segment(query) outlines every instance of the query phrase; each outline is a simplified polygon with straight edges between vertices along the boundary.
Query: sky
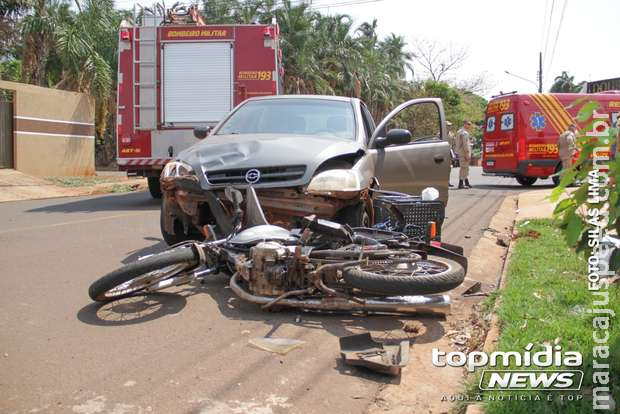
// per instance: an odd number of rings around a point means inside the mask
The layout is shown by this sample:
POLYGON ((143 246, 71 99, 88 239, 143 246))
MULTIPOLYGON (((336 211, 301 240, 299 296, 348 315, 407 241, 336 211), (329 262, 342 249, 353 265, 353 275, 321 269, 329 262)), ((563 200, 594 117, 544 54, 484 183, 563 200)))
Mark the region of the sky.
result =
MULTIPOLYGON (((378 20, 378 32, 380 37, 393 33, 403 36, 409 45, 418 38, 468 50, 468 57, 456 75, 461 80, 484 74, 490 87, 483 95, 488 98, 500 92, 517 91, 523 93, 537 92, 538 51, 544 52, 543 69, 543 90, 549 90, 555 76, 566 70, 578 82, 620 77, 620 5, 617 0, 524 0, 514 1, 470 0, 464 1, 429 0, 312 0, 312 6, 322 13, 351 15, 356 26, 365 21, 378 20), (529 81, 506 74, 506 70, 529 81)), ((117 0, 117 7, 132 7, 136 0, 117 0)), ((422 75, 422 69, 414 63, 417 74, 422 75)))

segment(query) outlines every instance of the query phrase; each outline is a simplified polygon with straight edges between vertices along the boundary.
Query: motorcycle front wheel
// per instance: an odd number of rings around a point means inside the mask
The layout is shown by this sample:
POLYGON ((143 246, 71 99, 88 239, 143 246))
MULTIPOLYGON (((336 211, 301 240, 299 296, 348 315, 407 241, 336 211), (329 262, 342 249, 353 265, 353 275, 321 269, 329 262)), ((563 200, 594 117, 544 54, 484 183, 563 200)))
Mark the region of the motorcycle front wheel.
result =
POLYGON ((457 262, 442 257, 430 256, 426 259, 418 260, 390 260, 382 262, 371 262, 361 265, 344 269, 342 273, 344 279, 349 285, 366 293, 385 295, 417 295, 441 293, 456 288, 464 281, 465 273, 464 268, 457 262))
POLYGON ((145 257, 113 271, 94 282, 89 289, 89 295, 92 300, 100 302, 106 302, 131 296, 142 291, 154 291, 163 289, 175 285, 172 280, 179 274, 199 264, 198 256, 192 246, 183 246, 171 250, 145 257))

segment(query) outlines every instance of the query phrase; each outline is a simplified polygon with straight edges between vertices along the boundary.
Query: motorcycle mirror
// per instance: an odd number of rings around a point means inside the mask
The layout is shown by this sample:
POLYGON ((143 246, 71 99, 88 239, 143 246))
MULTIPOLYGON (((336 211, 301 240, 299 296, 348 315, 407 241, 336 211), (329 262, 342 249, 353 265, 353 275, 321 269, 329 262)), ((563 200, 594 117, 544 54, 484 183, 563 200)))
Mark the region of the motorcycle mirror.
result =
POLYGON ((230 201, 232 203, 237 206, 241 204, 243 201, 243 197, 242 193, 238 190, 232 187, 226 187, 225 191, 225 195, 226 199, 230 201))

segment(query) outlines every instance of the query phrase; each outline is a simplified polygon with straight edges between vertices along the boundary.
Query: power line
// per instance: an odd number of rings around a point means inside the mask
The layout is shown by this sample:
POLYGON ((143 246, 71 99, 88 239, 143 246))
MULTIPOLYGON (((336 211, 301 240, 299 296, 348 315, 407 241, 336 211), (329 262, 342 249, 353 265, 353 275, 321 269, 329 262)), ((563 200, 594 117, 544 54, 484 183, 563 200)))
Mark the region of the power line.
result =
POLYGON ((545 0, 545 13, 543 17, 541 31, 540 47, 540 51, 542 51, 543 50, 545 33, 545 27, 546 29, 545 23, 547 19, 547 15, 549 7, 549 0, 545 0))
POLYGON ((568 0, 565 0, 563 6, 557 31, 554 43, 548 68, 551 69, 559 36, 560 34, 563 21, 568 2, 568 0))
POLYGON ((549 17, 549 22, 547 28, 547 33, 544 46, 543 54, 545 61, 547 57, 547 51, 550 34, 552 25, 552 23, 554 8, 555 0, 553 0, 551 6, 549 17))

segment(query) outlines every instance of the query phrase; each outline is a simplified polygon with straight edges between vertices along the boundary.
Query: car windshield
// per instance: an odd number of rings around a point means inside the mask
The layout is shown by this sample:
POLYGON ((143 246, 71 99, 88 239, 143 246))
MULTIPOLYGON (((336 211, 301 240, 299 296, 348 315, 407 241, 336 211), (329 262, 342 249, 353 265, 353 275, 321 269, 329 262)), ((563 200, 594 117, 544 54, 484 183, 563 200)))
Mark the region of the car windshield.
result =
POLYGON ((242 134, 286 134, 324 136, 355 140, 355 126, 353 110, 351 102, 322 99, 269 99, 267 100, 249 101, 237 110, 217 131, 215 135, 242 134))

